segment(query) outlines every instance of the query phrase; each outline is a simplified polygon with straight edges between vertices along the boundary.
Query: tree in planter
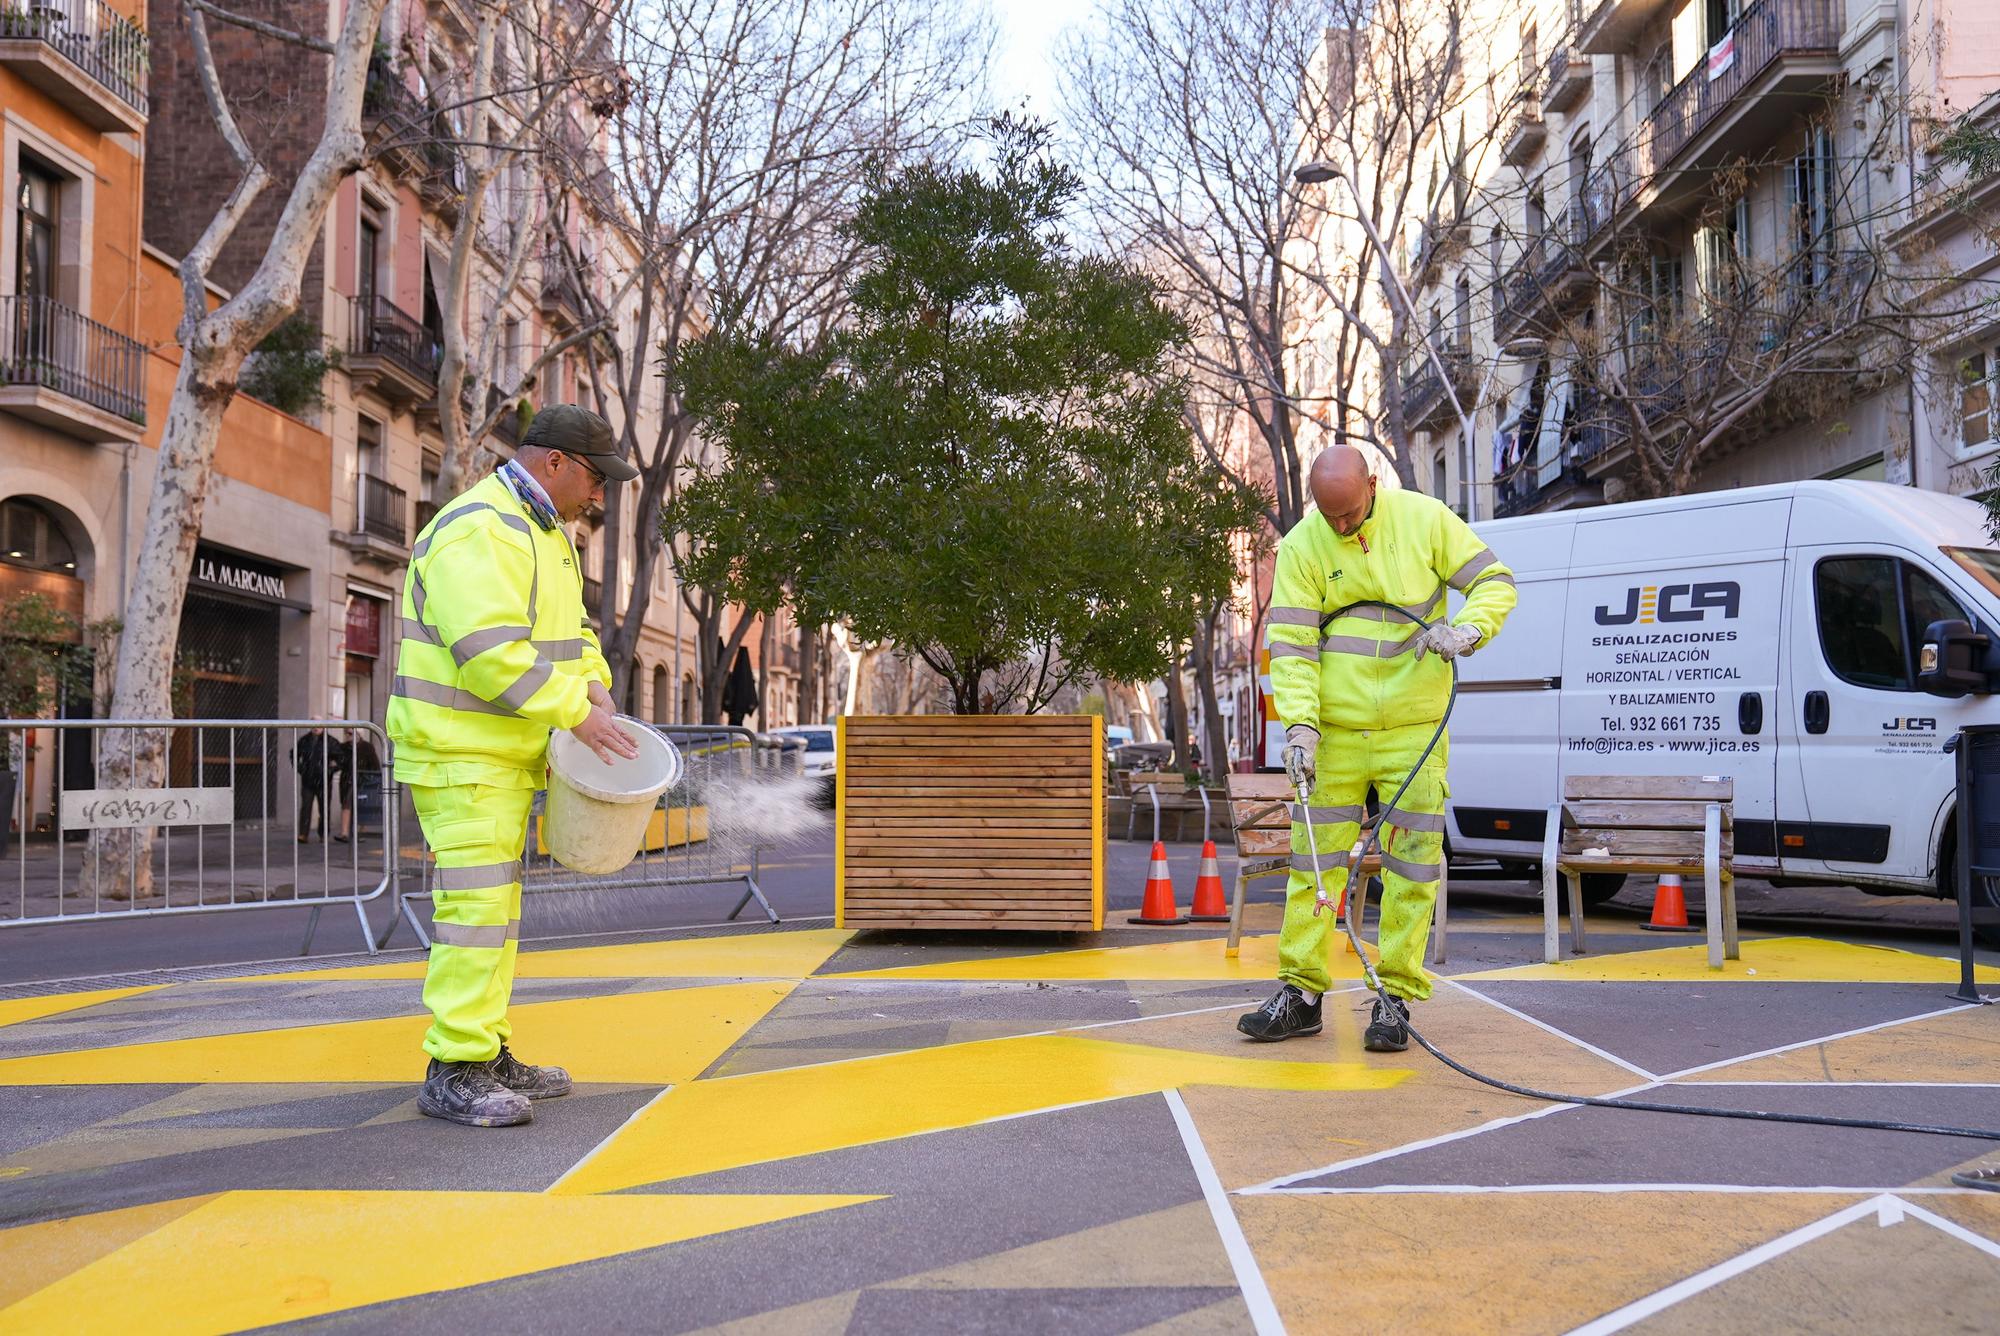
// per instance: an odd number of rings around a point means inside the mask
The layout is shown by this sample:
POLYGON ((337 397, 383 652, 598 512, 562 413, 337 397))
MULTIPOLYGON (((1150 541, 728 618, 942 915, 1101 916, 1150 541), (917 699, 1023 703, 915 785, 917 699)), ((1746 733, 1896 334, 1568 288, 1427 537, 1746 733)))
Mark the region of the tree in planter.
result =
POLYGON ((1048 130, 1002 117, 990 130, 990 170, 927 164, 872 181, 851 228, 866 254, 852 289, 854 319, 813 352, 794 352, 769 339, 711 335, 684 354, 686 401, 724 458, 688 485, 667 518, 687 539, 689 578, 760 611, 789 599, 801 624, 843 624, 862 642, 893 642, 944 678, 957 713, 1034 711, 1079 677, 1145 680, 1163 673, 1202 609, 1226 597, 1234 574, 1230 538, 1256 521, 1254 500, 1216 484, 1188 435, 1184 385, 1167 371, 1188 333, 1139 272, 1117 261, 1076 255, 1061 229, 1079 179, 1047 154, 1048 130))

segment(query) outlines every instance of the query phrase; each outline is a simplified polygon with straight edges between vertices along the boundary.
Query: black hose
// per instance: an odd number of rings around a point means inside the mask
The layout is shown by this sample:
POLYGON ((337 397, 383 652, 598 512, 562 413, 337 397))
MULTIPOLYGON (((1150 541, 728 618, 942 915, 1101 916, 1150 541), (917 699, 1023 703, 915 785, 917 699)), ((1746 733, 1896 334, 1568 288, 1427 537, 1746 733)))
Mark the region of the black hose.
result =
MULTIPOLYGON (((2000 1130, 1922 1124, 1895 1121, 1676 1104, 1619 1097, 1597 1097, 1553 1092, 1507 1082, 1475 1070, 1458 1061, 1424 1037, 1413 1023, 1406 1023, 1410 1035, 1428 1053, 1454 1071, 1474 1081, 1514 1095, 1547 1102, 1715 1118, 1816 1125, 2000 1141, 2000 1130)), ((1371 850, 1380 851, 1379 830, 1384 818, 1393 811, 1444 736, 1458 694, 1459 680, 1456 660, 1447 660, 1451 681, 1445 709, 1429 741, 1392 799, 1381 805, 1377 813, 1363 822, 1358 853, 1349 867, 1351 883, 1371 850)), ((1325 616, 1319 627, 1323 639, 1332 621, 1359 608, 1378 608, 1410 620, 1425 632, 1433 623, 1401 606, 1378 600, 1357 600, 1325 616)), ((1357 953, 1372 988, 1387 1006, 1394 1004, 1370 965, 1350 914, 1343 917, 1342 927, 1357 953)), ((1366 896, 1364 885, 1357 892, 1366 896)))

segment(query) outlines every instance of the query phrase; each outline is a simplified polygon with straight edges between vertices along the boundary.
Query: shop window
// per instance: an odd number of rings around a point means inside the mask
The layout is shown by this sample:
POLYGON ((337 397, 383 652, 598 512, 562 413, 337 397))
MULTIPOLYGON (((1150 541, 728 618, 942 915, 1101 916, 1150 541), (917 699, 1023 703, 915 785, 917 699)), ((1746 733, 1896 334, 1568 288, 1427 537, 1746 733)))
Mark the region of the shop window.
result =
POLYGON ((72 574, 76 572, 77 560, 74 548, 48 511, 31 501, 16 498, 0 503, 0 560, 16 566, 72 574))
POLYGON ((1917 642, 1932 621, 1968 618, 1958 601, 1930 575, 1892 557, 1860 556, 1826 559, 1815 569, 1815 599, 1822 650, 1827 664, 1838 677, 1853 685, 1895 691, 1915 690, 1909 646, 1917 642))

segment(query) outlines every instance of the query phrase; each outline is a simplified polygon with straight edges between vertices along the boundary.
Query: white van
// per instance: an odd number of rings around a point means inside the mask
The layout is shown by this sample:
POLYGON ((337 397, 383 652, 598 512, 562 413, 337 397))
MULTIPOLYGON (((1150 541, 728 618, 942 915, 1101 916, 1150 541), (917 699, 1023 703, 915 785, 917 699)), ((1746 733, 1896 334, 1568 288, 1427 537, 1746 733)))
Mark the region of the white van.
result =
MULTIPOLYGON (((1453 854, 1492 857, 1517 866, 1539 862, 1547 812, 1569 774, 1727 774, 1735 778, 1736 868, 1781 883, 1851 884, 1883 893, 1952 895, 1954 762, 1942 747, 1963 724, 2000 722, 2000 651, 2000 560, 1980 504, 1935 493, 1871 482, 1807 482, 1492 521, 1476 528, 1516 574, 1520 602, 1499 637, 1465 660, 1451 733, 1449 838, 1453 854), (1963 621, 1928 649, 1929 627, 1963 621)), ((1587 903, 1610 897, 1622 879, 1606 876, 1585 885, 1587 903)))

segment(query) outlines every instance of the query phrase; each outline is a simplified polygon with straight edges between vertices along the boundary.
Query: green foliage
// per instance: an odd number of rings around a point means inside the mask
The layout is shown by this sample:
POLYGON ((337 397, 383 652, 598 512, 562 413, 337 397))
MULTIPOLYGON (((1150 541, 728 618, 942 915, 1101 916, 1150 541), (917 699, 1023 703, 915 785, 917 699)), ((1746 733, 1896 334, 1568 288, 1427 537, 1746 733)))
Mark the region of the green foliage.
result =
POLYGON ((990 134, 990 170, 928 164, 874 179, 851 227, 868 254, 852 291, 853 319, 820 350, 802 353, 757 337, 716 333, 683 353, 681 390, 723 458, 691 481, 666 517, 691 546, 688 578, 762 610, 789 599, 804 624, 848 623, 861 641, 897 643, 948 680, 959 712, 1039 706, 1063 683, 1085 675, 1143 681, 1168 669, 1171 642, 1188 636, 1199 610, 1227 597, 1234 572, 1229 537, 1255 523, 1255 500, 1220 483, 1194 450, 1184 418, 1185 388, 1170 370, 1171 355, 1189 336, 1140 272, 1117 261, 1075 254, 1060 226, 1079 179, 1047 153, 1048 130, 1002 117, 990 134))
MULTIPOLYGON (((31 593, 0 601, 0 718, 27 719, 47 717, 63 695, 89 691, 93 684, 94 647, 118 629, 115 620, 84 625, 44 595, 31 593)), ((12 765, 8 747, 0 747, 0 769, 12 765)))
POLYGON ((326 404, 322 386, 327 373, 341 366, 340 352, 327 343, 319 326, 304 315, 294 315, 276 328, 258 346, 240 378, 240 390, 284 412, 293 414, 326 404))

